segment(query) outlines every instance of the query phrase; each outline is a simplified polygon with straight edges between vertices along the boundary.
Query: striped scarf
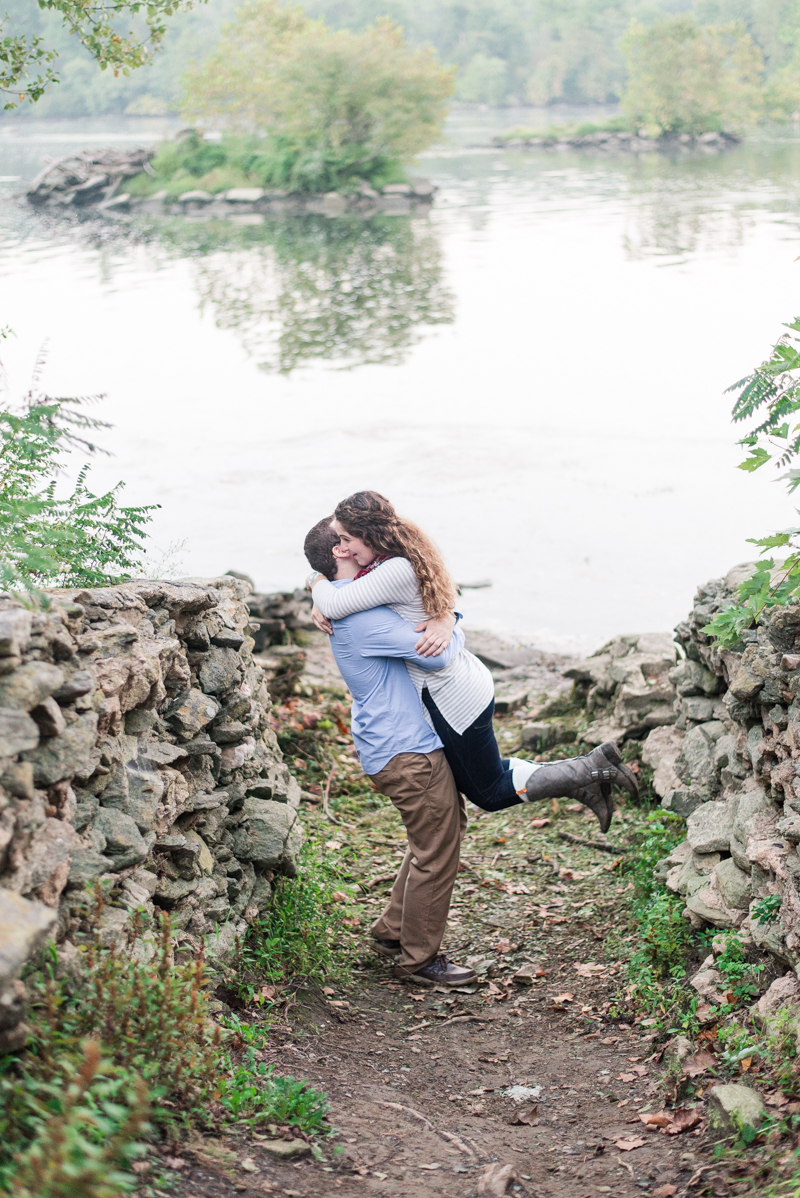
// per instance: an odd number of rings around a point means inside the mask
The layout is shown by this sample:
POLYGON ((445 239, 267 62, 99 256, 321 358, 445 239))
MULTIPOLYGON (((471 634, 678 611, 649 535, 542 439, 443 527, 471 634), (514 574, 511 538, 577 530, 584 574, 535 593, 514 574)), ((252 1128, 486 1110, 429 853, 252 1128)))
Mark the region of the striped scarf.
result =
POLYGON ((390 559, 391 555, 379 555, 374 558, 372 562, 360 570, 355 577, 357 579, 367 575, 369 573, 382 563, 390 559))

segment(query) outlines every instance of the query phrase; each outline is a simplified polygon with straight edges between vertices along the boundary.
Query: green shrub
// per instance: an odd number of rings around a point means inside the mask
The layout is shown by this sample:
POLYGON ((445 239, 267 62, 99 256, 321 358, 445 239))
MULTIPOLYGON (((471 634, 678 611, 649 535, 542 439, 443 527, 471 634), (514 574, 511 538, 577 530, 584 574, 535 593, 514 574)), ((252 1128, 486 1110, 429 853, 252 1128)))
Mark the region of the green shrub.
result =
POLYGON ((697 134, 712 130, 740 130, 754 123, 761 112, 760 74, 763 68, 763 57, 741 22, 702 26, 689 13, 665 16, 647 27, 634 19, 621 43, 629 70, 629 82, 621 101, 623 109, 635 127, 642 125, 655 136, 671 133, 697 134))
POLYGON ((289 1121, 306 1133, 325 1131, 326 1098, 293 1079, 279 1079, 256 1056, 263 1036, 236 1020, 239 1049, 226 1050, 220 1027, 209 1019, 208 973, 201 954, 188 961, 175 963, 168 916, 160 916, 149 937, 139 916, 135 916, 124 942, 107 947, 100 943, 98 927, 104 901, 98 889, 90 921, 93 928, 84 947, 81 982, 54 977, 55 950, 46 958, 43 970, 29 979, 31 1035, 27 1051, 0 1058, 0 1188, 25 1198, 31 1177, 49 1178, 40 1198, 84 1198, 84 1191, 70 1187, 74 1173, 90 1198, 112 1198, 128 1184, 115 1166, 141 1151, 136 1138, 143 1131, 148 1094, 152 1127, 174 1137, 184 1125, 210 1126, 232 1120, 289 1121), (42 1172, 53 1165, 53 1178, 42 1172))
POLYGON ((123 1167, 146 1150, 139 1139, 147 1130, 148 1094, 141 1079, 121 1092, 119 1086, 102 1080, 102 1054, 98 1041, 86 1041, 80 1067, 65 1075, 61 1087, 51 1087, 50 1101, 42 1105, 39 1133, 27 1149, 19 1153, 12 1165, 0 1171, 0 1187, 14 1198, 116 1198, 134 1188, 137 1178, 123 1167))
POLYGON ((240 948, 235 968, 240 996, 247 1001, 263 1002, 260 985, 266 982, 268 987, 289 982, 305 986, 318 984, 340 972, 343 962, 348 915, 343 900, 333 898, 342 882, 341 872, 307 850, 304 854, 300 876, 293 879, 283 877, 277 878, 271 902, 266 912, 251 924, 240 948))
POLYGON ((357 34, 345 29, 332 32, 321 20, 309 20, 299 7, 282 7, 274 0, 250 0, 226 29, 217 52, 187 76, 183 111, 190 119, 261 139, 249 172, 266 186, 316 192, 343 187, 361 179, 379 183, 433 142, 439 132, 454 83, 454 72, 440 67, 430 49, 409 50, 399 29, 386 18, 357 34))
POLYGON ((0 587, 30 589, 46 586, 105 586, 121 582, 142 568, 142 547, 152 507, 120 507, 118 500, 122 483, 102 496, 95 496, 86 486, 88 467, 82 468, 70 495, 57 495, 57 477, 66 471, 66 452, 75 448, 92 454, 98 448, 88 436, 106 425, 85 415, 78 399, 53 399, 31 391, 18 411, 0 403, 0 587))

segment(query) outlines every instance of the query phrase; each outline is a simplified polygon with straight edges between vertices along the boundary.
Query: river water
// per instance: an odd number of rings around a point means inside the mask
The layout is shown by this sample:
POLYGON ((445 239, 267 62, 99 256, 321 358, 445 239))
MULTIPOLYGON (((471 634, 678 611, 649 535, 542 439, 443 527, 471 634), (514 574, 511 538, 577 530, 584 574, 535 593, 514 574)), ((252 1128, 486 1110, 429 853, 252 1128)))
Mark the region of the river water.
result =
POLYGON ((114 456, 94 462, 94 488, 126 480, 128 502, 161 504, 153 526, 152 566, 174 574, 208 575, 231 568, 251 573, 260 589, 293 588, 304 577, 303 533, 355 488, 378 488, 439 541, 458 581, 491 580, 492 586, 463 592, 469 623, 564 652, 588 651, 616 633, 668 629, 687 613, 696 586, 752 555, 745 539, 793 522, 796 514, 780 483, 741 473, 725 388, 762 360, 784 323, 800 313, 800 138, 763 136, 719 155, 605 157, 574 151, 495 151, 484 145, 502 125, 561 119, 567 112, 455 112, 442 142, 417 164, 440 187, 430 216, 362 218, 287 217, 255 227, 172 221, 144 235, 45 220, 15 197, 48 155, 99 144, 149 144, 170 124, 151 120, 0 123, 0 322, 15 332, 1 347, 12 395, 25 391, 38 350, 47 343, 42 385, 53 394, 106 394, 93 412, 114 425, 101 439, 114 456))

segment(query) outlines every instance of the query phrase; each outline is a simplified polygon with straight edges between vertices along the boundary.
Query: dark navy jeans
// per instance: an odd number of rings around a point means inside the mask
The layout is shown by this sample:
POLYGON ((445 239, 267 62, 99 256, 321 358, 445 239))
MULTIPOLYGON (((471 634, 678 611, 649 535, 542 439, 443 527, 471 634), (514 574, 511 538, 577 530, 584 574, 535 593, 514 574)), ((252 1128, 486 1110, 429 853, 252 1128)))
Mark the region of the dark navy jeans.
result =
POLYGON ((422 700, 428 711, 435 729, 441 740, 458 789, 472 803, 485 811, 499 811, 518 804, 522 801, 514 789, 511 769, 508 760, 501 759, 493 729, 494 700, 461 735, 455 732, 442 715, 431 696, 426 686, 422 691, 422 700))

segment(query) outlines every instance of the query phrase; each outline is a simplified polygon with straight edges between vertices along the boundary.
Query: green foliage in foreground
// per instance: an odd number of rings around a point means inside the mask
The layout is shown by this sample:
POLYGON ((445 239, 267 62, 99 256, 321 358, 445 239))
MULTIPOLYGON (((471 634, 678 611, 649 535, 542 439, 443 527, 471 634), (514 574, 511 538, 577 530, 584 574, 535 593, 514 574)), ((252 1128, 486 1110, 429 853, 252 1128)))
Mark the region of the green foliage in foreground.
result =
MULTIPOLYGON (((128 73, 149 61, 152 50, 162 42, 166 31, 165 19, 176 12, 191 9, 195 0, 92 0, 38 0, 39 9, 57 13, 65 29, 76 38, 103 71, 110 67, 115 75, 128 73), (140 28, 137 33, 120 27, 120 18, 138 18, 140 28)), ((0 21, 0 93, 9 96, 3 108, 12 109, 25 100, 32 103, 40 99, 51 84, 59 82, 51 66, 59 54, 44 37, 19 28, 6 14, 0 21)))
POLYGON ((82 469, 71 493, 61 496, 56 493, 58 475, 65 470, 67 451, 75 448, 91 453, 97 450, 86 434, 107 426, 83 414, 81 400, 52 398, 31 392, 17 411, 0 404, 0 587, 31 590, 43 586, 104 586, 120 582, 141 568, 145 525, 149 522, 152 507, 122 507, 118 502, 122 483, 102 496, 94 495, 86 486, 88 467, 82 469))
POLYGON ((621 43, 629 71, 629 81, 621 102, 624 110, 634 127, 644 126, 653 137, 668 133, 700 134, 706 131, 741 130, 754 123, 760 114, 762 105, 760 77, 763 66, 762 55, 741 22, 701 26, 691 14, 667 16, 649 26, 633 21, 621 43))
POLYGON ((173 1136, 185 1125, 211 1126, 230 1121, 289 1123, 305 1133, 325 1132, 326 1098, 292 1078, 279 1078, 255 1056, 263 1038, 241 1022, 228 1035, 243 1046, 236 1055, 226 1049, 220 1028, 210 1020, 208 1006, 209 975, 202 957, 175 963, 168 917, 163 916, 149 934, 137 916, 125 944, 103 947, 98 930, 103 903, 98 891, 91 921, 94 928, 84 949, 85 972, 79 981, 55 978, 56 952, 28 983, 31 992, 30 1039, 27 1051, 0 1057, 0 1190, 22 1198, 110 1198, 134 1188, 135 1178, 126 1167, 142 1151, 148 1112, 151 1125, 173 1136))
MULTIPOLYGON (((791 494, 800 484, 800 469, 790 466, 800 451, 800 426, 791 419, 800 408, 800 337, 790 335, 800 332, 800 317, 785 326, 790 330, 773 347, 770 357, 751 374, 733 384, 729 390, 738 392, 732 415, 736 423, 755 417, 758 422, 738 443, 746 448, 748 455, 738 468, 751 474, 773 460, 779 469, 790 468, 778 477, 786 482, 791 494)), ((800 527, 791 527, 761 538, 750 538, 750 543, 760 546, 762 555, 776 549, 788 551, 780 563, 770 556, 761 561, 753 575, 740 585, 737 601, 715 615, 703 631, 717 639, 721 647, 737 646, 744 632, 754 626, 765 609, 794 601, 800 593, 800 527)))
POLYGON ((383 180, 433 142, 440 131, 454 83, 454 71, 440 67, 430 49, 409 50, 398 27, 385 18, 357 34, 345 30, 331 31, 322 20, 310 21, 299 7, 282 7, 274 0, 250 0, 226 29, 217 52, 187 75, 183 112, 192 120, 260 138, 255 172, 265 185, 297 191, 322 192, 359 182, 383 180))

